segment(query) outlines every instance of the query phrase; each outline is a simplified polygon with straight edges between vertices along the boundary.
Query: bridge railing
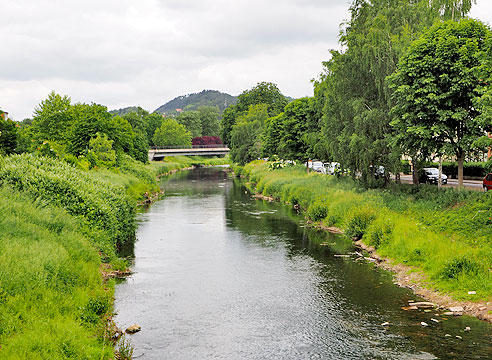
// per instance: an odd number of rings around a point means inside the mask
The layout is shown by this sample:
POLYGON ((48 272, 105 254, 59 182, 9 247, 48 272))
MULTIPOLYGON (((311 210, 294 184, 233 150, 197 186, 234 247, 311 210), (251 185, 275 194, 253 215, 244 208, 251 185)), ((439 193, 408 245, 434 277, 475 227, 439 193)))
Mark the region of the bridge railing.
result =
POLYGON ((201 145, 181 146, 154 146, 149 149, 153 150, 157 150, 174 149, 200 149, 204 148, 205 149, 221 148, 225 148, 229 147, 225 144, 210 144, 208 145, 201 145))

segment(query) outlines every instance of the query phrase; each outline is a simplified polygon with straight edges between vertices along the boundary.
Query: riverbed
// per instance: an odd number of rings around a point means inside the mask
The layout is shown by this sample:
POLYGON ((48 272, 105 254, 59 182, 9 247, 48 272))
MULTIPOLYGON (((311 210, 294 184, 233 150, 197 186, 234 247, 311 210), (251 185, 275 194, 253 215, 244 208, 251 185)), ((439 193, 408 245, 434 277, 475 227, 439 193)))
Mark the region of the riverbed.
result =
POLYGON ((438 311, 407 311, 402 309, 412 300, 421 300, 408 290, 394 285, 392 275, 359 256, 350 239, 309 228, 295 210, 286 205, 255 199, 238 179, 234 179, 222 168, 203 168, 178 173, 164 179, 165 198, 140 214, 137 241, 134 246, 133 275, 117 286, 115 305, 117 323, 122 329, 136 322, 143 330, 129 337, 134 347, 134 359, 490 359, 492 355, 492 326, 470 317, 449 317, 438 311))

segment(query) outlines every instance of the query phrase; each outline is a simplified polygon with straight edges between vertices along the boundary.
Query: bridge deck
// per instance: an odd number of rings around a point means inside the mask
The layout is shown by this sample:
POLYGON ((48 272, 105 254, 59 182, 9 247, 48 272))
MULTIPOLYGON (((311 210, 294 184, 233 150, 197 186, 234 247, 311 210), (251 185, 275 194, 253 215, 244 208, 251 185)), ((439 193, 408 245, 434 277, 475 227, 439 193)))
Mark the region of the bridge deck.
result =
POLYGON ((219 147, 215 148, 211 147, 209 148, 194 148, 176 149, 172 148, 166 149, 153 149, 149 150, 149 160, 161 160, 167 156, 214 156, 225 155, 229 153, 230 149, 226 147, 219 147))

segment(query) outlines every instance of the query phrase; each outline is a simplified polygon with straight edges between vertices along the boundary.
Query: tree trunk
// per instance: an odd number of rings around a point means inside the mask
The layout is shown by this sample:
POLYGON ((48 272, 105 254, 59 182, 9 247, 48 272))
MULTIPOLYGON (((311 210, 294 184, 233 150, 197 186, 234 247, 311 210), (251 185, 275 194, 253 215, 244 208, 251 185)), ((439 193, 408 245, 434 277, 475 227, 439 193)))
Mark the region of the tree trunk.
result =
POLYGON ((439 156, 439 160, 438 177, 438 188, 441 189, 442 187, 442 156, 439 156))
POLYGON ((412 176, 413 184, 418 185, 419 185, 418 173, 417 164, 417 160, 414 156, 414 158, 412 158, 412 176))
POLYGON ((401 184, 401 175, 399 171, 396 175, 395 173, 395 180, 396 184, 401 184))
POLYGON ((463 152, 459 152, 461 153, 457 156, 458 164, 458 187, 459 189, 463 189, 464 185, 463 184, 463 168, 464 156, 463 152))

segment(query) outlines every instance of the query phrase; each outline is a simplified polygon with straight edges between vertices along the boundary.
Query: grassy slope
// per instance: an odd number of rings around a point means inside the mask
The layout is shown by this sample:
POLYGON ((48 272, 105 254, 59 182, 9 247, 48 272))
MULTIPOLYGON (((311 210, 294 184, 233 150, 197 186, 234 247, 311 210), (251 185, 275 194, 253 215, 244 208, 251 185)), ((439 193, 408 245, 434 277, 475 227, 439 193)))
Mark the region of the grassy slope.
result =
POLYGON ((426 186, 416 187, 403 185, 384 190, 366 190, 361 188, 352 180, 320 175, 316 173, 306 174, 303 167, 294 167, 268 172, 268 163, 254 162, 237 171, 248 176, 251 182, 256 184, 256 191, 292 204, 298 204, 306 211, 306 215, 313 221, 321 221, 324 225, 341 227, 350 236, 361 237, 364 242, 375 247, 379 254, 393 259, 401 263, 419 268, 427 275, 429 286, 447 293, 460 300, 489 300, 492 296, 492 225, 492 194, 486 193, 448 189, 439 191, 436 187, 426 186), (468 290, 477 290, 477 296, 468 296, 468 290))
POLYGON ((116 269, 126 265, 117 258, 116 245, 133 239, 135 228, 134 218, 136 201, 145 193, 159 190, 155 176, 170 170, 187 167, 196 162, 224 162, 223 159, 211 160, 180 158, 146 166, 127 158, 117 170, 101 170, 83 171, 55 159, 39 158, 28 154, 0 159, 0 359, 108 359, 114 356, 113 344, 107 340, 106 319, 112 315, 113 281, 103 283, 100 269, 102 261, 110 263, 116 269))

